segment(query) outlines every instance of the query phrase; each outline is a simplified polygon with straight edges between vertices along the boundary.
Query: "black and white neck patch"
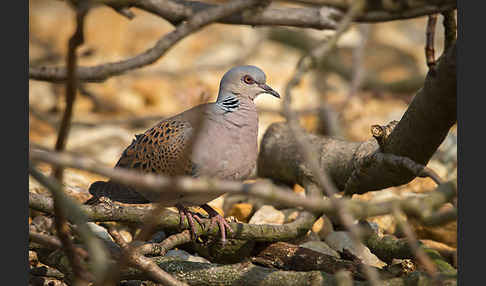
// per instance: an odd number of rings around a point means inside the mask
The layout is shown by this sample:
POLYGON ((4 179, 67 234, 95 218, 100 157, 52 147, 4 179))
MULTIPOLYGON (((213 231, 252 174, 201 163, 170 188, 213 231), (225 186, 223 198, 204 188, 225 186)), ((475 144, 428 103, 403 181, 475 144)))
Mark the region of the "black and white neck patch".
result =
POLYGON ((230 112, 234 111, 238 109, 240 105, 240 103, 239 99, 235 96, 228 96, 221 100, 216 102, 217 105, 224 110, 230 112))

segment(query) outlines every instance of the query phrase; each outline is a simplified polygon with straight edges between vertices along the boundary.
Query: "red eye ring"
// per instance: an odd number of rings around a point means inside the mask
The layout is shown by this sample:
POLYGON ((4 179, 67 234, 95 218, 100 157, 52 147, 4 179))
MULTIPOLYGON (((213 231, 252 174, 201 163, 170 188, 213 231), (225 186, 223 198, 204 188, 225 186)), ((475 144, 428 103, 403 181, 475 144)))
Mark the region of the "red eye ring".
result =
POLYGON ((248 75, 246 75, 243 77, 243 81, 247 84, 253 84, 255 82, 253 78, 248 75))

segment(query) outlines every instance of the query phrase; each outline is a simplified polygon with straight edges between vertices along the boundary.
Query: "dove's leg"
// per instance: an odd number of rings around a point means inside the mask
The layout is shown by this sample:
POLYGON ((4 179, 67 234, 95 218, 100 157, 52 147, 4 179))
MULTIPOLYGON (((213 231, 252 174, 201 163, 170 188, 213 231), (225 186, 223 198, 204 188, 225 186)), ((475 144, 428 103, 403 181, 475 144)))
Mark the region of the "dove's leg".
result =
POLYGON ((204 204, 200 206, 207 212, 210 218, 211 222, 209 228, 210 228, 216 223, 218 224, 221 234, 221 238, 223 245, 226 241, 226 230, 229 230, 229 232, 233 232, 233 231, 227 221, 217 212, 210 206, 208 204, 204 204))
POLYGON ((187 218, 188 223, 190 227, 191 232, 191 236, 195 239, 197 239, 197 236, 194 221, 195 217, 200 224, 199 214, 191 212, 187 208, 180 204, 178 204, 175 206, 179 211, 180 218, 180 222, 179 226, 182 230, 184 220, 187 218))

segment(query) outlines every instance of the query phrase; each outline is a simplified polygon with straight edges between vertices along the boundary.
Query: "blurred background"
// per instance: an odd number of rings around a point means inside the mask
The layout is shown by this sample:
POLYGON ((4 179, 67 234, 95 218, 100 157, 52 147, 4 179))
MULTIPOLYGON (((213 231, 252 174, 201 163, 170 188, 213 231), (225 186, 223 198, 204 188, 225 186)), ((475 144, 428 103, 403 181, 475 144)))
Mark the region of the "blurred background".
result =
MULTIPOLYGON (((181 41, 154 64, 109 79, 101 83, 82 83, 74 107, 73 123, 67 142, 67 150, 93 158, 107 166, 114 166, 123 150, 130 144, 135 134, 142 132, 163 118, 176 114, 202 102, 214 101, 217 96, 220 78, 232 65, 251 64, 262 68, 267 75, 267 83, 283 95, 285 86, 292 74, 300 57, 321 40, 331 35, 333 31, 280 27, 252 27, 217 24, 212 24, 181 41)), ((337 47, 318 68, 307 74, 293 92, 293 107, 298 110, 315 110, 320 107, 322 112, 302 113, 301 123, 310 132, 319 133, 354 141, 370 140, 370 126, 374 124, 384 125, 393 120, 399 120, 418 89, 422 86, 427 70, 424 51, 427 17, 375 24, 354 24, 339 41, 337 47)), ((85 42, 79 49, 79 64, 88 66, 130 58, 153 46, 158 39, 173 29, 172 25, 159 17, 134 8, 130 10, 137 16, 131 21, 107 7, 99 7, 90 11, 85 22, 85 42)), ((75 28, 74 12, 64 1, 42 0, 29 0, 29 61, 31 66, 64 66, 68 40, 75 28)), ((64 85, 29 80, 29 139, 31 144, 53 149, 64 106, 64 85)), ((453 129, 429 164, 443 178, 448 179, 456 176, 456 137, 453 129)), ((435 189, 435 184, 429 179, 418 178, 408 184, 354 197, 361 199, 403 197, 415 195, 435 189)), ((64 174, 68 193, 84 201, 90 196, 86 191, 90 183, 103 177, 68 168, 64 174)), ((280 110, 282 101, 270 96, 261 96, 255 100, 259 111, 259 139, 270 124, 285 119, 272 110, 280 110)), ((456 247, 456 221, 449 225, 441 228, 415 229, 419 238, 429 238, 456 247)), ((443 37, 442 16, 438 17, 436 32, 436 58, 441 54, 443 37)), ((395 223, 387 216, 369 219, 377 222, 389 233, 395 232, 395 223)), ((42 191, 37 182, 29 178, 31 192, 42 191)), ((48 171, 48 166, 42 166, 41 170, 48 171)))

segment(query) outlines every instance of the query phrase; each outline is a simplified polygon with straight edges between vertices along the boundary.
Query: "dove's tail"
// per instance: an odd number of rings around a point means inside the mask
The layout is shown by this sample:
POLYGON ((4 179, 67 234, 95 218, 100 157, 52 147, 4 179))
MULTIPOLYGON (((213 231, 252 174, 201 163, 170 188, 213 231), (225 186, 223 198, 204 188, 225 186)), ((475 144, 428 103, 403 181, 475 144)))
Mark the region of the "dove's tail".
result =
POLYGON ((99 198, 103 197, 107 197, 111 200, 126 203, 137 204, 146 203, 150 202, 147 199, 137 192, 131 187, 114 182, 110 181, 96 181, 89 186, 89 192, 93 197, 86 201, 85 204, 91 205, 95 204, 99 202, 99 198))

